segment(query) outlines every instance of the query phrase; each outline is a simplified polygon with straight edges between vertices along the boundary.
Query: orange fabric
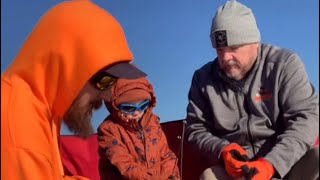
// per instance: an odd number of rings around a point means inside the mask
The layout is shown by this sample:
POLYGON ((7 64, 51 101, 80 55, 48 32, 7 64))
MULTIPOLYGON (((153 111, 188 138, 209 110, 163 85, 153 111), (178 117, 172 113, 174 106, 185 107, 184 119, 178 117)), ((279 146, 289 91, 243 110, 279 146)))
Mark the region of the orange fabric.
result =
MULTIPOLYGON (((110 101, 106 102, 108 109, 112 112, 98 128, 98 140, 99 146, 105 151, 101 156, 106 156, 109 160, 119 171, 125 178, 135 180, 149 180, 155 178, 159 178, 159 180, 168 180, 171 175, 175 176, 176 180, 180 178, 178 165, 176 156, 169 147, 165 134, 161 128, 158 116, 153 113, 152 110, 155 105, 155 98, 152 85, 144 78, 134 80, 118 80, 112 89, 113 95, 110 101), (143 89, 151 93, 151 106, 149 106, 141 120, 140 124, 133 122, 126 123, 119 112, 114 103, 119 97, 126 92, 136 88, 143 89)), ((109 164, 105 161, 105 165, 109 164)))
POLYGON ((231 143, 224 148, 222 152, 222 156, 224 161, 226 171, 230 176, 235 178, 239 178, 243 176, 243 173, 241 167, 246 164, 246 162, 240 160, 235 157, 232 151, 236 151, 238 152, 240 156, 247 156, 247 152, 239 145, 235 143, 231 143))
POLYGON ((275 170, 272 164, 263 158, 259 158, 258 160, 250 162, 247 162, 243 169, 246 179, 251 180, 270 180, 275 173, 275 170))
POLYGON ((115 100, 115 105, 117 106, 123 103, 132 102, 138 100, 151 100, 151 96, 149 92, 141 89, 133 89, 135 90, 125 92, 122 96, 115 100))
POLYGON ((2 75, 1 80, 1 179, 8 179, 12 180, 21 179, 26 180, 30 179, 35 180, 40 179, 53 180, 65 178, 82 179, 87 178, 65 176, 62 168, 58 144, 62 117, 78 94, 89 78, 99 70, 116 62, 125 61, 131 61, 133 57, 127 45, 124 33, 119 23, 107 12, 88 0, 77 0, 60 3, 44 14, 25 42, 12 64, 2 75))

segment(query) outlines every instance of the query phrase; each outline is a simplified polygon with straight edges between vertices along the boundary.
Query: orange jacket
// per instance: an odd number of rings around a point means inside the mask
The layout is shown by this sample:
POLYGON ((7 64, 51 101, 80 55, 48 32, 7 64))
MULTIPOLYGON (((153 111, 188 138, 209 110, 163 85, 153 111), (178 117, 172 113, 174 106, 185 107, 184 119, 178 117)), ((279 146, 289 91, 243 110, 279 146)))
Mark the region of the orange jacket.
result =
POLYGON ((179 180, 179 170, 177 164, 177 157, 169 148, 166 137, 160 125, 158 116, 155 115, 152 111, 156 103, 156 101, 153 89, 151 85, 146 78, 139 78, 141 79, 129 80, 119 79, 112 89, 113 93, 111 100, 105 103, 111 113, 99 127, 98 130, 98 138, 99 146, 103 149, 102 156, 104 160, 104 155, 108 158, 110 162, 104 162, 105 166, 110 163, 117 167, 119 171, 125 179, 136 180, 148 180, 152 179, 161 180, 168 180, 170 176, 173 176, 175 180, 179 180), (140 126, 133 122, 127 122, 122 119, 121 113, 115 105, 115 100, 125 92, 135 88, 140 89, 144 89, 151 93, 152 100, 148 108, 140 121, 140 126))
POLYGON ((12 64, 2 75, 1 80, 1 179, 8 180, 33 180, 88 179, 76 176, 70 177, 64 176, 59 152, 58 141, 62 118, 69 107, 89 78, 102 68, 116 62, 123 61, 131 61, 133 57, 127 45, 124 33, 119 23, 107 12, 88 0, 79 0, 60 3, 44 14, 25 42, 12 64))

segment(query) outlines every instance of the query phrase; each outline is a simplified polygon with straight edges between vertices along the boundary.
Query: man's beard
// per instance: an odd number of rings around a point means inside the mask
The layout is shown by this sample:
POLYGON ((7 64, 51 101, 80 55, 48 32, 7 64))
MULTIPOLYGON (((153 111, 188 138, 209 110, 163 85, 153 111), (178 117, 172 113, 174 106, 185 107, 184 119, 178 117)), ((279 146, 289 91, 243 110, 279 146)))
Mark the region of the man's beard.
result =
POLYGON ((102 102, 101 100, 84 107, 79 106, 76 99, 74 102, 65 114, 63 119, 65 123, 71 132, 72 132, 76 135, 78 135, 83 138, 87 138, 94 133, 93 127, 91 122, 92 114, 93 109, 97 109, 102 106, 102 102))
POLYGON ((240 63, 236 61, 231 59, 232 60, 227 61, 226 63, 222 65, 222 68, 226 75, 228 77, 235 80, 241 80, 244 76, 245 75, 241 65, 240 63), (238 72, 236 73, 230 73, 229 70, 230 69, 233 68, 237 69, 238 72))

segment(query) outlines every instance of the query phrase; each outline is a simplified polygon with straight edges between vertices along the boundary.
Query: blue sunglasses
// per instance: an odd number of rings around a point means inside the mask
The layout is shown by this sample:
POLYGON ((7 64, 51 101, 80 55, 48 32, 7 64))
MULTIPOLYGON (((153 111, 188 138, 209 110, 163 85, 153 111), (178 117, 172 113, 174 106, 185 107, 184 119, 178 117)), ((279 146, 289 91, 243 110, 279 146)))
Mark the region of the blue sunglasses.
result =
POLYGON ((145 111, 148 107, 150 103, 150 101, 148 100, 145 101, 139 104, 131 104, 127 103, 121 104, 117 107, 119 108, 121 112, 131 115, 136 111, 145 111))

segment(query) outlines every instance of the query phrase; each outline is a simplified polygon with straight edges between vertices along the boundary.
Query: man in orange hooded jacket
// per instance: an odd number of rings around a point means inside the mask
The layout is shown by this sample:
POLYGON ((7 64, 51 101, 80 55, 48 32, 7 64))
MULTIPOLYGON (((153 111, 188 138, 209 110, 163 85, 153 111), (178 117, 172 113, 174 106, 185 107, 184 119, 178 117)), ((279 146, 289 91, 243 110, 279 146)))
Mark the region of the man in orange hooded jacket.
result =
POLYGON ((79 179, 88 179, 80 176, 65 176, 63 169, 59 152, 59 137, 62 118, 72 131, 86 138, 92 131, 90 120, 93 110, 101 106, 103 97, 107 96, 110 88, 117 78, 137 78, 147 76, 143 72, 131 65, 133 55, 128 47, 124 33, 121 26, 113 16, 95 4, 87 0, 79 0, 77 1, 69 1, 61 3, 51 9, 43 16, 26 41, 10 67, 2 74, 1 81, 1 179, 7 180, 28 179, 36 180, 79 179))

